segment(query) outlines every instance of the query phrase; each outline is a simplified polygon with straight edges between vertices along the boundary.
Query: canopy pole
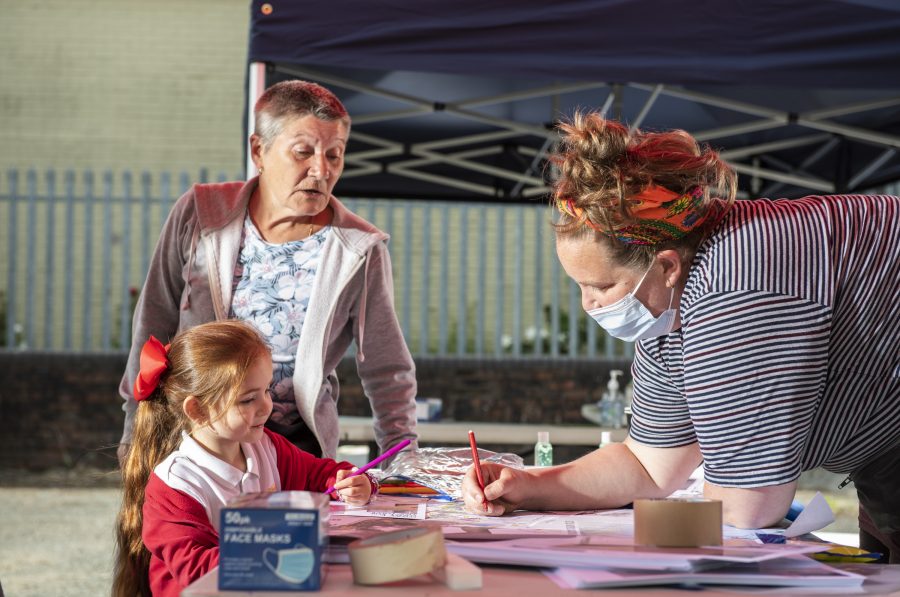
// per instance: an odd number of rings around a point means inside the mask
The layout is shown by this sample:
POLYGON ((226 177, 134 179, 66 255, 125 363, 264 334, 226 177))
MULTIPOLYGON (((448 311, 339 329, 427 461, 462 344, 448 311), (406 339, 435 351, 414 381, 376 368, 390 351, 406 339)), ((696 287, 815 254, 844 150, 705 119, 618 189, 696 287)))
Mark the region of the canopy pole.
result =
POLYGON ((249 145, 249 136, 253 134, 255 128, 254 117, 254 107, 257 101, 264 91, 266 87, 266 64, 263 62, 253 62, 249 63, 248 80, 247 123, 248 139, 244 142, 248 144, 246 153, 247 157, 246 168, 247 180, 257 175, 258 171, 252 157, 249 145))

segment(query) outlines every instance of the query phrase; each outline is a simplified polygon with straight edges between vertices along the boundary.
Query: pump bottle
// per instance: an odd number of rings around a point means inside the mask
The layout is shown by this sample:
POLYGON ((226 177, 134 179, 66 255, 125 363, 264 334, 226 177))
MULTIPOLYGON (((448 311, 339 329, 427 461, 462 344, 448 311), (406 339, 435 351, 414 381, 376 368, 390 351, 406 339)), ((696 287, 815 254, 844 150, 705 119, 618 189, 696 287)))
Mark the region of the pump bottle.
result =
POLYGON ((625 423, 625 416, 624 412, 625 402, 625 396, 619 389, 618 376, 623 375, 623 371, 619 370, 611 370, 607 390, 602 396, 600 405, 602 426, 617 429, 624 427, 625 423))
POLYGON ((538 440, 534 447, 535 462, 535 466, 540 467, 552 466, 553 462, 553 448, 550 443, 548 431, 540 431, 538 434, 538 440))

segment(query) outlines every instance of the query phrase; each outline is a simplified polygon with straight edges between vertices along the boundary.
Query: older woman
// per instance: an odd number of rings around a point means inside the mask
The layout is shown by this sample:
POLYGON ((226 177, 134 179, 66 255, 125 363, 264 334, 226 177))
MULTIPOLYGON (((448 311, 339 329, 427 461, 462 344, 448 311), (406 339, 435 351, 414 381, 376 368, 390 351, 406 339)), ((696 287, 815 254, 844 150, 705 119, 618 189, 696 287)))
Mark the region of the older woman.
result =
POLYGON ((613 336, 635 342, 633 420, 628 439, 561 466, 527 472, 485 465, 486 486, 482 494, 471 470, 464 481, 463 494, 470 510, 496 515, 516 509, 573 509, 620 507, 637 498, 663 497, 676 490, 702 461, 705 474, 705 496, 722 500, 725 522, 742 527, 763 527, 780 521, 790 506, 800 472, 817 467, 851 475, 860 499, 862 544, 889 552, 896 562, 900 521, 900 323, 900 198, 885 196, 841 196, 733 202, 736 176, 717 156, 683 132, 644 133, 588 113, 563 127, 563 150, 555 157, 560 173, 553 192, 562 215, 557 227, 557 254, 566 272, 580 286, 584 310, 613 336))
POLYGON ((132 392, 139 369, 139 349, 151 334, 165 342, 179 331, 207 321, 237 318, 251 322, 270 343, 275 368, 271 389, 275 409, 267 425, 309 453, 334 458, 339 437, 337 404, 340 390, 335 370, 353 340, 357 346, 357 367, 374 415, 376 438, 382 451, 407 438, 415 440, 415 405, 416 383, 413 364, 394 311, 391 267, 386 234, 346 209, 331 193, 344 168, 344 158, 351 121, 342 103, 327 89, 308 82, 288 80, 267 89, 255 105, 255 133, 250 136, 250 150, 260 175, 246 182, 195 185, 176 203, 164 226, 134 316, 132 348, 120 387, 126 417, 119 458, 127 452, 136 404, 132 392))

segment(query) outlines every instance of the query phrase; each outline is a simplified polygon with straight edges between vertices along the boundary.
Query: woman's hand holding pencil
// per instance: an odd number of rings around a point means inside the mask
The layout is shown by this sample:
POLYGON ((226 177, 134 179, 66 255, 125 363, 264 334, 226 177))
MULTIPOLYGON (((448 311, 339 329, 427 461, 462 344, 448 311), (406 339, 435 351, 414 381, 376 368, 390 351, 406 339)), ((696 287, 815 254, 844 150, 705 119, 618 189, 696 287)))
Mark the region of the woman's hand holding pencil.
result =
POLYGON ((491 516, 500 516, 518 509, 527 495, 527 489, 532 482, 528 473, 523 470, 515 469, 492 463, 480 463, 484 488, 481 488, 475 466, 469 468, 463 480, 461 492, 467 510, 473 513, 491 516))
POLYGON ((511 497, 523 492, 516 490, 516 486, 525 487, 520 481, 525 472, 495 464, 489 463, 483 466, 480 461, 476 439, 473 431, 469 430, 468 435, 472 453, 473 465, 467 472, 462 484, 462 493, 466 508, 471 512, 493 516, 498 516, 516 510, 521 499, 516 500, 511 497))

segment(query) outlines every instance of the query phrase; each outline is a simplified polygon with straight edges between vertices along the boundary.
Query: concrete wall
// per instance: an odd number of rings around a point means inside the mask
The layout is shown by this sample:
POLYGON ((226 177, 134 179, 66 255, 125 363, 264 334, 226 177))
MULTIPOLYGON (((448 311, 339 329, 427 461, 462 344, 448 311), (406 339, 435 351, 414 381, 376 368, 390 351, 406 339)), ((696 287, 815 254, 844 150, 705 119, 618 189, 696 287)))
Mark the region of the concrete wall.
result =
POLYGON ((245 0, 152 0, 31 0, 24 2, 0 2, 0 168, 61 168, 198 172, 200 166, 235 174, 242 165, 245 66, 250 3, 245 0))
MULTIPOLYGON (((59 353, 0 353, 0 470, 21 469, 36 471, 58 468, 90 467, 115 468, 115 447, 120 437, 123 418, 117 388, 127 357, 123 354, 78 355, 59 353)), ((444 418, 471 421, 571 423, 586 424, 580 414, 581 404, 599 400, 611 367, 628 370, 627 363, 609 363, 596 360, 455 360, 421 359, 416 362, 420 396, 442 397, 444 418)), ((344 415, 368 415, 370 411, 351 360, 344 360, 338 372, 341 383, 340 413, 344 415)), ((587 449, 557 447, 555 457, 558 462, 582 455, 587 449)), ((529 446, 500 446, 494 448, 526 451, 529 446)))

